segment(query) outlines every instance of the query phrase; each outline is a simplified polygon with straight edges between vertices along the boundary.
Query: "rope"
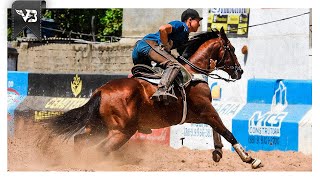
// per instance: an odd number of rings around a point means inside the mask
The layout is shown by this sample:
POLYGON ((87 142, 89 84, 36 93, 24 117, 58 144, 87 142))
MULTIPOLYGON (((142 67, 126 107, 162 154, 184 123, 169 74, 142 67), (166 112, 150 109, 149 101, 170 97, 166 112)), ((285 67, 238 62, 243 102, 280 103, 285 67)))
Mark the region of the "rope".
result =
POLYGON ((220 76, 221 75, 215 74, 208 74, 208 76, 214 79, 221 79, 227 82, 234 82, 237 80, 229 79, 225 78, 220 76), (217 77, 214 77, 215 76, 217 77))

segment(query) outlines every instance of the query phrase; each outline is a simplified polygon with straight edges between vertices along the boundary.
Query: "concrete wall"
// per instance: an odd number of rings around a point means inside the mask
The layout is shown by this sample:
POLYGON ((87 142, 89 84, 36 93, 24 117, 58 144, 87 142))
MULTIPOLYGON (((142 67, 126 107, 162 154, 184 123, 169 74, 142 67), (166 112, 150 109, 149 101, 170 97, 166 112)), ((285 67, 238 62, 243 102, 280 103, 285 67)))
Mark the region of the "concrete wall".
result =
MULTIPOLYGON (((236 47, 236 54, 245 72, 242 76, 247 79, 254 78, 267 78, 290 79, 312 79, 312 68, 311 50, 309 47, 309 21, 310 15, 304 15, 302 16, 282 21, 254 27, 250 27, 248 31, 248 38, 230 38, 231 43, 236 47), (244 62, 245 56, 240 52, 243 45, 248 45, 248 54, 246 64, 244 62)), ((249 26, 260 24, 277 20, 301 14, 310 11, 310 9, 263 9, 251 8, 249 18, 249 26)), ((204 10, 205 14, 208 11, 204 10)))
POLYGON ((19 54, 18 67, 18 71, 24 71, 36 73, 91 73, 95 74, 118 73, 129 73, 133 65, 131 58, 131 55, 133 44, 131 43, 93 44, 45 44, 38 46, 28 47, 32 44, 26 43, 21 43, 17 48, 19 54))
MULTIPOLYGON (((130 9, 124 9, 123 14, 123 25, 122 36, 127 37, 142 37, 150 33, 154 33, 158 31, 160 26, 169 22, 173 20, 181 20, 181 15, 184 10, 186 10, 186 8, 181 9, 175 8, 165 8, 157 9, 149 8, 139 9, 134 8, 130 9)), ((199 13, 201 17, 202 11, 202 9, 198 9, 195 8, 199 13)), ((200 27, 199 30, 201 30, 200 27)))
MULTIPOLYGON (((220 86, 223 90, 221 98, 222 101, 231 102, 245 103, 247 98, 247 80, 253 78, 281 79, 312 80, 312 52, 310 47, 309 49, 309 37, 310 33, 309 26, 309 14, 273 23, 253 27, 249 27, 248 33, 248 38, 230 38, 231 43, 233 44, 236 50, 235 53, 244 71, 242 79, 232 83, 227 83, 223 81, 217 81, 220 86), (244 45, 248 45, 248 54, 246 58, 241 52, 241 49, 244 45)), ((265 23, 305 13, 310 11, 310 9, 265 9, 251 8, 249 18, 249 26, 265 23)), ((228 77, 226 73, 217 71, 216 73, 224 77, 228 77)), ((203 17, 206 17, 208 11, 204 9, 203 12, 203 17)))

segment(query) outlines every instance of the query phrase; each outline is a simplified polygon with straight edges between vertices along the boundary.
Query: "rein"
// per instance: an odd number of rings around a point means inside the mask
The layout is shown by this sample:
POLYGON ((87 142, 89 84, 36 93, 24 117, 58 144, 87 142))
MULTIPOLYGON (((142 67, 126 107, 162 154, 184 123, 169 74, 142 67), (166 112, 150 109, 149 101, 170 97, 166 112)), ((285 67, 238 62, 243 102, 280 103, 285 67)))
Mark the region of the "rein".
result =
MULTIPOLYGON (((214 79, 221 79, 227 82, 233 82, 237 81, 235 80, 224 78, 217 74, 210 73, 209 68, 210 70, 210 58, 208 64, 208 69, 204 69, 197 66, 192 63, 187 59, 182 56, 178 56, 178 58, 187 64, 191 67, 198 72, 202 74, 204 74, 214 79)), ((217 68, 217 67, 214 69, 221 70, 225 68, 228 69, 228 68, 233 69, 238 69, 238 66, 234 67, 235 66, 227 66, 223 65, 223 66, 217 68)), ((223 62, 225 61, 224 57, 227 50, 230 51, 230 49, 228 45, 224 45, 224 51, 225 49, 222 59, 218 62, 223 62)))

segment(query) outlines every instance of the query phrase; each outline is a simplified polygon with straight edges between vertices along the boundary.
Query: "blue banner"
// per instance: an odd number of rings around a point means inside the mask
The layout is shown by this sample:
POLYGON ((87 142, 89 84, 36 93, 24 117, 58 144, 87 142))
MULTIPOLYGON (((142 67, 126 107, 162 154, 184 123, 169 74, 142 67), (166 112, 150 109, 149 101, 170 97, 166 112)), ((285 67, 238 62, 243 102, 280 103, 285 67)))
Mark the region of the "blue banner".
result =
POLYGON ((248 150, 256 151, 263 150, 269 151, 272 150, 279 150, 286 151, 290 150, 294 151, 298 151, 299 143, 299 123, 305 115, 312 107, 312 81, 296 80, 279 80, 257 79, 250 79, 248 82, 248 89, 247 104, 242 109, 234 118, 232 122, 232 131, 236 139, 248 150))
POLYGON ((28 74, 29 73, 25 72, 8 71, 7 86, 7 98, 8 110, 7 108, 8 130, 9 136, 12 136, 14 132, 14 111, 16 108, 23 100, 27 95, 28 89, 28 74))

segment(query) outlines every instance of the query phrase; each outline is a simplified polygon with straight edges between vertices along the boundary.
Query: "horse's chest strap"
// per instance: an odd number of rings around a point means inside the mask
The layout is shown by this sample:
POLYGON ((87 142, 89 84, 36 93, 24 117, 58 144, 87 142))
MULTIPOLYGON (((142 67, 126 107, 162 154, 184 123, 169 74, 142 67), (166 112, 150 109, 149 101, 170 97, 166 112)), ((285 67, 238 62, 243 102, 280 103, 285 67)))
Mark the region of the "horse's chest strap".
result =
POLYGON ((208 76, 204 74, 192 74, 192 81, 201 81, 207 83, 208 83, 208 76))

